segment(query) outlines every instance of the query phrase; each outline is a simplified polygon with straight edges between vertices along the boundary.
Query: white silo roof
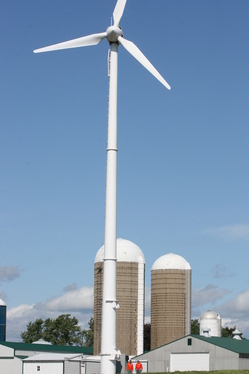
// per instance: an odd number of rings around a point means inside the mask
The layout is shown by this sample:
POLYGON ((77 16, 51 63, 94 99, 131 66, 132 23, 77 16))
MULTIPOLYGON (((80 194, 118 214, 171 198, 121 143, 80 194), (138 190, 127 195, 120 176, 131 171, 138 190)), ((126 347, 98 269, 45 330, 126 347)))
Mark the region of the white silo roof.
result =
POLYGON ((206 310, 208 311, 203 312, 200 317, 200 320, 207 319, 218 319, 216 318, 220 319, 220 315, 215 312, 216 311, 210 310, 206 310))
POLYGON ((1 298, 0 301, 0 306, 6 306, 6 304, 1 298))
MULTIPOLYGON (((134 243, 128 240, 120 238, 118 238, 117 241, 117 261, 120 262, 134 262, 145 263, 145 259, 142 250, 134 243)), ((103 262, 104 256, 104 244, 98 251, 95 257, 95 263, 99 262, 103 262)))
POLYGON ((48 345, 52 345, 52 343, 44 340, 42 339, 40 339, 37 341, 32 342, 32 344, 39 344, 48 345))
POLYGON ((171 253, 164 255, 157 259, 154 263, 151 270, 162 270, 169 269, 186 270, 191 269, 190 265, 189 264, 182 256, 171 253))

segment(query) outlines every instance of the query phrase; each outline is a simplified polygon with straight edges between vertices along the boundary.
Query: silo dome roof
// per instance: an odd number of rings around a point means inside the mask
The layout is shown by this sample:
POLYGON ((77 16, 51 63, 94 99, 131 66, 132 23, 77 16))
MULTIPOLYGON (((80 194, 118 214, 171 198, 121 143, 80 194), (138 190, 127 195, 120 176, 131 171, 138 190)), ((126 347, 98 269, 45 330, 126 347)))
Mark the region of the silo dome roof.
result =
POLYGON ((165 255, 164 255, 157 259, 154 263, 151 270, 160 270, 171 269, 186 270, 191 269, 191 268, 189 264, 184 258, 179 255, 173 254, 174 253, 170 253, 165 255))
MULTIPOLYGON (((117 241, 117 261, 120 262, 134 262, 145 263, 145 259, 143 253, 139 247, 134 243, 128 240, 120 238, 118 238, 117 241)), ((99 262, 103 262, 104 256, 104 244, 98 251, 95 257, 95 263, 99 262)))
POLYGON ((0 306, 6 306, 6 304, 1 298, 0 301, 0 306))
POLYGON ((201 321, 203 319, 216 319, 221 317, 214 311, 212 310, 208 310, 204 312, 203 312, 200 317, 201 321))

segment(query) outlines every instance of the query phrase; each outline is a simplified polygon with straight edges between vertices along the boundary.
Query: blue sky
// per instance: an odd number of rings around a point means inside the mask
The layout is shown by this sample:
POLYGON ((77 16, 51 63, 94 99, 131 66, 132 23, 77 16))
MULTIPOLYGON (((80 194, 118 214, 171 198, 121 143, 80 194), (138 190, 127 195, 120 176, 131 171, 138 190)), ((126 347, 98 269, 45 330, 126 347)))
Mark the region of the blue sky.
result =
MULTIPOLYGON (((249 3, 245 0, 176 1, 154 0, 128 0, 121 23, 125 38, 134 42, 173 87, 169 92, 120 46, 119 52, 118 115, 118 194, 117 236, 133 241, 142 249, 146 262, 146 320, 149 321, 150 275, 151 267, 158 257, 171 252, 181 255, 190 263, 192 270, 192 318, 199 318, 203 310, 212 309, 221 314, 223 325, 236 326, 249 338, 249 283, 248 266, 249 226, 249 177, 248 173, 249 143, 249 51, 248 47, 249 27, 249 3)), ((105 187, 108 92, 107 59, 108 45, 105 39, 97 46, 35 55, 32 51, 37 48, 105 30, 110 24, 115 1, 88 0, 80 1, 43 0, 18 2, 11 0, 1 3, 0 20, 1 75, 0 94, 0 152, 1 198, 0 217, 1 231, 0 296, 8 306, 7 340, 18 341, 28 322, 37 318, 55 317, 63 313, 70 313, 78 318, 82 327, 87 327, 87 322, 93 314, 93 271, 95 255, 104 241, 105 187)))

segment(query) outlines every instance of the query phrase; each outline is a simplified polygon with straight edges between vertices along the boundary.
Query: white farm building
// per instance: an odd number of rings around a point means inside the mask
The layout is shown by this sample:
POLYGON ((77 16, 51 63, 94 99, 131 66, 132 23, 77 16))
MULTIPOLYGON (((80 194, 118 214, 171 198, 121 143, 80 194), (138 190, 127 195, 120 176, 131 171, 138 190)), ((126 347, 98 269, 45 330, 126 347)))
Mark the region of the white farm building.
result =
POLYGON ((28 374, 40 372, 44 374, 80 374, 84 373, 84 359, 92 355, 92 348, 71 346, 62 346, 42 343, 36 344, 34 343, 30 344, 14 342, 0 342, 0 374, 28 374))
POLYGON ((135 358, 143 361, 147 361, 148 372, 162 372, 187 371, 205 371, 228 370, 242 370, 249 369, 249 340, 244 339, 240 340, 232 338, 216 337, 206 337, 198 335, 189 335, 162 346, 135 358))

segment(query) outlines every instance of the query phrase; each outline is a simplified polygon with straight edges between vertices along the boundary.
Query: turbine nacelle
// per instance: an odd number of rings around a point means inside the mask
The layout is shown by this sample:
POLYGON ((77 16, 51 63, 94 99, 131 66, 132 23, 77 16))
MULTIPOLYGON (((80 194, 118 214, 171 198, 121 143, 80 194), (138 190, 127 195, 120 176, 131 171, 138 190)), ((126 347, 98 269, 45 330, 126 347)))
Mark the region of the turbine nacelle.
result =
POLYGON ((106 36, 109 43, 117 43, 119 37, 123 37, 123 33, 121 27, 119 27, 114 25, 109 27, 108 27, 106 31, 107 35, 108 36, 106 36))

